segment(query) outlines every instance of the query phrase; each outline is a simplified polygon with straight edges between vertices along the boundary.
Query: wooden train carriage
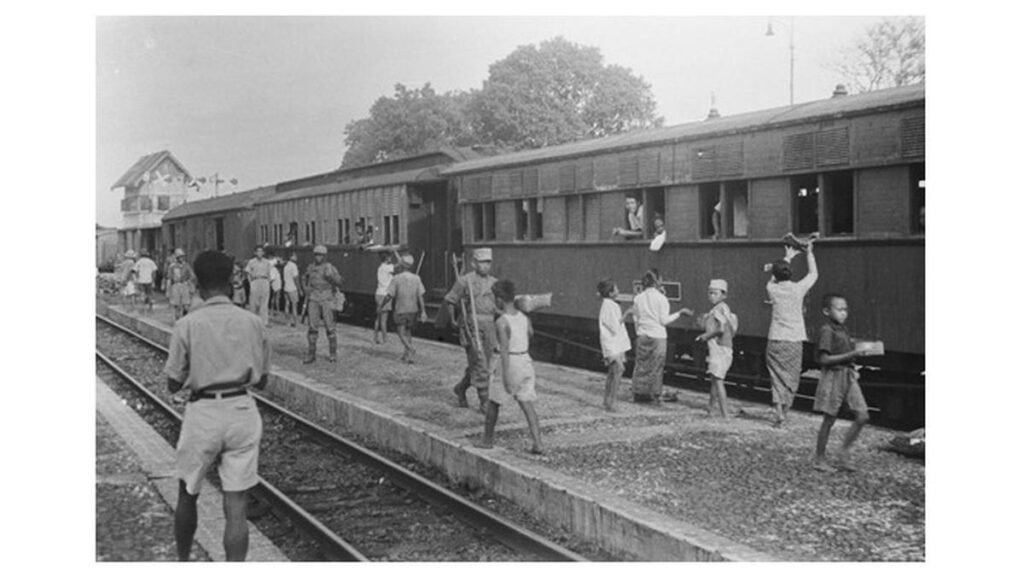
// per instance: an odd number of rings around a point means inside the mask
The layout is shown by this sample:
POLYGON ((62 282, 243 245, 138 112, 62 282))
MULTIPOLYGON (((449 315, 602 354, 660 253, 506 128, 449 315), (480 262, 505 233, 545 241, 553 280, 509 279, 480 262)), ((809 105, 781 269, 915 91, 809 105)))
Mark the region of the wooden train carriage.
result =
POLYGON ((275 186, 267 186, 243 192, 185 203, 174 208, 162 218, 162 232, 164 243, 169 249, 183 248, 190 259, 203 250, 221 250, 238 259, 244 259, 250 257, 258 240, 255 202, 273 193, 275 186))
MULTIPOLYGON (((920 377, 924 359, 924 143, 925 87, 916 85, 786 107, 459 163, 446 170, 458 190, 465 246, 493 246, 495 273, 515 280, 522 293, 554 292, 554 306, 536 315, 535 323, 596 334, 595 320, 599 307, 595 287, 600 277, 611 276, 626 293, 649 266, 662 270, 673 306, 707 310, 706 287, 713 277, 729 281, 729 303, 740 319, 737 362, 757 371, 770 320, 770 306, 766 304, 764 264, 782 256, 781 238, 786 232, 822 234, 816 248, 821 278, 808 296, 806 322, 812 339, 821 320, 819 301, 824 292, 837 291, 847 295, 851 309, 849 325, 855 335, 884 340, 887 355, 876 360, 878 367, 920 377), (646 221, 645 239, 613 238, 613 228, 627 226, 624 205, 627 196, 642 202, 646 221), (654 214, 664 215, 668 241, 659 252, 649 250, 654 214)), ((679 329, 669 331, 681 354, 688 350, 693 332, 679 329)), ((804 258, 796 260, 796 277, 805 274, 804 258)))
POLYGON ((372 303, 380 252, 395 249, 409 252, 415 257, 425 286, 436 296, 452 282, 453 273, 447 263, 451 254, 461 250, 461 232, 452 216, 455 212, 455 193, 449 190, 449 180, 439 175, 440 169, 455 162, 479 156, 473 150, 445 149, 361 167, 322 174, 278 184, 276 193, 261 200, 256 206, 260 240, 279 250, 297 252, 302 268, 312 260, 312 246, 325 243, 329 249, 328 260, 335 264, 345 279, 345 293, 358 304, 372 303), (372 242, 357 232, 372 229, 372 242))

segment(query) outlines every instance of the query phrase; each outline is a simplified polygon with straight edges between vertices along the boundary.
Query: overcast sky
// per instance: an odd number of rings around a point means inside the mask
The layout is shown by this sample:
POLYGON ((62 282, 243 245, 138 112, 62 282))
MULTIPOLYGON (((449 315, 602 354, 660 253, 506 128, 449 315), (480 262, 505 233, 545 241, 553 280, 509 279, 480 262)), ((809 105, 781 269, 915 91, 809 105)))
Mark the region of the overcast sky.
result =
MULTIPOLYGON (((344 155, 343 130, 348 122, 366 116, 375 99, 392 93, 396 82, 417 87, 429 81, 438 91, 479 89, 490 65, 519 47, 562 35, 570 41, 600 48, 606 62, 628 67, 651 84, 659 112, 669 125, 704 119, 714 94, 722 115, 786 105, 789 98, 789 16, 774 17, 776 36, 765 36, 769 16, 697 17, 443 17, 99 17, 96 22, 97 147, 96 218, 100 224, 119 226, 121 189, 109 188, 140 156, 168 148, 196 178, 214 174, 237 179, 241 190, 335 169, 344 155)), ((826 98, 840 79, 825 64, 878 17, 801 16, 795 18, 795 98, 797 102, 826 98)))

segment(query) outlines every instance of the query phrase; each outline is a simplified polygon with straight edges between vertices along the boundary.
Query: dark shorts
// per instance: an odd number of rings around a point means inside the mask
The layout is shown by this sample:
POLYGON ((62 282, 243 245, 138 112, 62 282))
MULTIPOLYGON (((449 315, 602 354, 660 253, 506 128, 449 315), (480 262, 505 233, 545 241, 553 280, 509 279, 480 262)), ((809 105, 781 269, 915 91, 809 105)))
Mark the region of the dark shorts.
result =
POLYGON ((404 313, 400 314, 396 313, 394 316, 394 321, 396 325, 401 326, 414 327, 416 324, 417 313, 404 313))

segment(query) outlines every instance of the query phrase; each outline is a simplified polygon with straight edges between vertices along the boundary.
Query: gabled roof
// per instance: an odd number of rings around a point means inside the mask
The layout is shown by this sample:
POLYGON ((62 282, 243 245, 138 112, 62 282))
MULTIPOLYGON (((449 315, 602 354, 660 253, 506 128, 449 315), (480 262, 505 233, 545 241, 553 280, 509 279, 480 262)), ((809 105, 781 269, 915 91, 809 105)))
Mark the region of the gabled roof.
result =
POLYGON ((325 183, 287 191, 267 196, 255 203, 257 204, 268 204, 343 192, 421 182, 435 182, 444 180, 438 173, 441 166, 415 168, 403 171, 325 183))
POLYGON ((172 209, 161 218, 165 221, 192 217, 200 215, 239 210, 252 209, 255 202, 274 193, 275 187, 271 185, 247 191, 211 198, 184 203, 172 209))
POLYGON ((628 148, 751 131, 820 119, 845 117, 866 111, 923 104, 925 97, 925 84, 920 84, 827 99, 684 124, 663 128, 633 131, 606 137, 460 162, 443 170, 441 174, 450 175, 520 165, 628 148))
POLYGON ((163 150, 158 152, 143 156, 123 175, 111 186, 111 190, 121 187, 132 186, 136 184, 142 179, 143 175, 157 166, 165 159, 169 159, 173 162, 184 172, 188 179, 191 179, 191 175, 180 161, 178 161, 168 150, 163 150))

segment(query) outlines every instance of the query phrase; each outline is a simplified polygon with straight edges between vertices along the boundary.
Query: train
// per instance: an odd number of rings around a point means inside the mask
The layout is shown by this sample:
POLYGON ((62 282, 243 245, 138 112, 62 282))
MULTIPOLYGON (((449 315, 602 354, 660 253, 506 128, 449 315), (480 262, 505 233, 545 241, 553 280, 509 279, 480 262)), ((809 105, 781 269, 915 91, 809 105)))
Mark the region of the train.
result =
MULTIPOLYGON (((413 253, 431 305, 437 307, 452 284, 465 254, 478 247, 492 247, 494 274, 514 280, 521 293, 553 293, 552 306, 532 313, 539 357, 589 367, 599 360, 596 319, 599 307, 595 284, 603 277, 614 278, 627 299, 648 267, 660 270, 672 308, 707 309, 706 288, 712 277, 729 281, 728 303, 740 319, 730 380, 740 386, 765 388, 768 378, 763 359, 771 310, 765 293, 765 264, 783 256, 782 236, 819 234, 815 247, 821 277, 808 296, 805 316, 811 338, 821 322, 819 299, 827 292, 842 292, 850 304, 849 330, 857 337, 884 342, 885 355, 866 359, 861 381, 870 404, 882 420, 910 428, 924 425, 925 270, 925 85, 920 84, 851 95, 838 88, 830 98, 729 116, 712 113, 705 120, 524 151, 494 154, 479 148, 446 148, 354 168, 337 169, 225 197, 184 204, 165 215, 162 225, 165 246, 183 247, 191 254, 213 247, 247 258, 257 243, 281 254, 294 251, 304 267, 315 244, 327 244, 330 260, 342 271, 353 315, 371 317, 380 253, 397 250, 413 253), (628 224, 626 200, 644 206, 642 237, 625 238, 612 232, 628 224), (654 246, 654 218, 662 219, 666 236, 654 246)), ((698 327, 680 322, 669 327, 669 366, 680 374, 700 373, 700 352, 692 343, 698 327)), ((813 341, 805 349, 805 385, 813 395, 813 341)), ((805 259, 797 258, 793 275, 798 278, 806 272, 805 259)))

